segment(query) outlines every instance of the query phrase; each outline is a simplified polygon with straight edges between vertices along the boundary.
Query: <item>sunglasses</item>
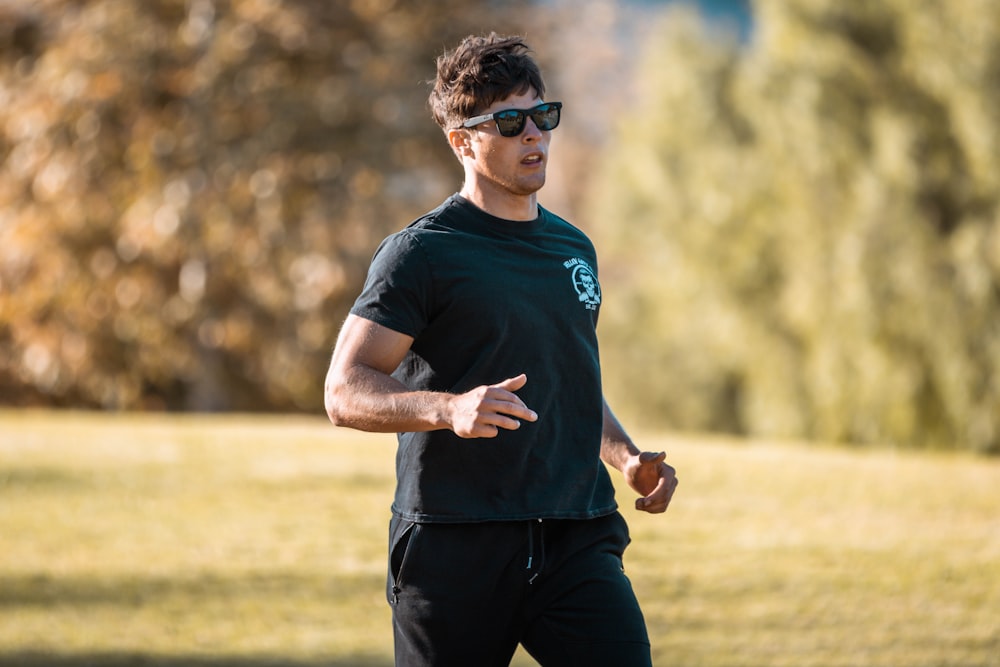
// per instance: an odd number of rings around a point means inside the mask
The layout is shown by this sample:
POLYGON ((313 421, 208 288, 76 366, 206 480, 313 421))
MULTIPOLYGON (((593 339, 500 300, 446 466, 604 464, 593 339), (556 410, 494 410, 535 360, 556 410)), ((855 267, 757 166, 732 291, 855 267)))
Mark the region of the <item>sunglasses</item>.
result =
POLYGON ((504 137, 515 137, 522 133, 526 124, 526 120, 529 116, 539 130, 548 131, 556 128, 560 121, 562 102, 548 102, 529 109, 507 109, 471 118, 462 123, 462 128, 471 128, 489 120, 494 120, 499 133, 504 137))

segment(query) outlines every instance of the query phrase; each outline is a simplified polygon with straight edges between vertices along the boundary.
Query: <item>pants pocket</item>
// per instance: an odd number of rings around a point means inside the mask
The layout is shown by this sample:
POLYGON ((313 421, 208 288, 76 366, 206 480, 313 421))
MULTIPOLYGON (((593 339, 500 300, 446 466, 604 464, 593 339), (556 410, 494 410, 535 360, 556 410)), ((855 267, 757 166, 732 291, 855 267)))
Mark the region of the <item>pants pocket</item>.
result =
POLYGON ((390 521, 389 540, 389 562, 387 580, 387 599, 391 605, 396 602, 401 589, 403 569, 411 541, 417 526, 415 522, 404 520, 394 516, 390 521))
POLYGON ((624 554, 626 550, 631 542, 630 531, 626 520, 619 512, 615 512, 603 519, 608 522, 609 533, 608 537, 612 553, 616 556, 621 565, 622 572, 625 572, 624 563, 624 554))
POLYGON ((616 511, 612 515, 618 527, 618 534, 620 541, 622 553, 626 549, 631 542, 630 531, 627 521, 621 513, 616 511))

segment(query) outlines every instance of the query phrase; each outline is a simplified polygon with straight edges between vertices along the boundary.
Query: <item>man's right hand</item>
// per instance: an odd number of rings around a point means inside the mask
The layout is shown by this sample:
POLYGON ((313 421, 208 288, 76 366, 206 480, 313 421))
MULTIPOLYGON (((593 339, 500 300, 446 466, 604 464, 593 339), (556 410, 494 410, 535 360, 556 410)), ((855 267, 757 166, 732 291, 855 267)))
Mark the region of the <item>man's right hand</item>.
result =
POLYGON ((527 379, 525 373, 492 385, 477 387, 463 394, 454 396, 450 402, 450 418, 451 430, 463 438, 492 438, 498 435, 499 429, 514 430, 519 428, 522 420, 532 422, 536 421, 538 417, 514 392, 525 386, 527 379))

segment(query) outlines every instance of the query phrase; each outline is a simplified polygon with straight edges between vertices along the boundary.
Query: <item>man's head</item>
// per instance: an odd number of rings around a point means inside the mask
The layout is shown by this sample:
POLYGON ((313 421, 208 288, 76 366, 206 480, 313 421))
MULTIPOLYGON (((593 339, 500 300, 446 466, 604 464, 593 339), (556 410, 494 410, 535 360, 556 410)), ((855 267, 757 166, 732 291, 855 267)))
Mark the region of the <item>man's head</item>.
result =
POLYGON ((466 38, 457 48, 439 58, 436 82, 429 101, 436 120, 442 128, 455 155, 464 168, 465 180, 461 194, 475 205, 497 217, 515 220, 530 220, 538 216, 535 194, 544 184, 551 131, 559 124, 562 103, 543 101, 544 85, 538 66, 528 54, 528 46, 518 37, 491 36, 466 38))
POLYGON ((489 36, 472 36, 465 38, 454 50, 444 53, 437 61, 437 76, 429 100, 434 119, 444 131, 460 127, 463 121, 475 116, 494 103, 514 95, 522 95, 533 92, 539 99, 543 98, 545 89, 540 70, 529 54, 530 50, 521 38, 516 36, 500 36, 492 32, 489 36))

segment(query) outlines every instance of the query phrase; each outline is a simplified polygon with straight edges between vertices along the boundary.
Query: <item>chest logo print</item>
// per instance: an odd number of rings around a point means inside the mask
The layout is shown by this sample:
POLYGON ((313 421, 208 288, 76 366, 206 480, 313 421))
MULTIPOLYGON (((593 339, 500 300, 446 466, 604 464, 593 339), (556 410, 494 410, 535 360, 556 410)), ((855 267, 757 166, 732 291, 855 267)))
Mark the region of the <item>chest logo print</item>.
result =
POLYGON ((601 293, 600 286, 594 271, 587 262, 579 258, 568 259, 562 264, 571 271, 571 278, 573 286, 578 296, 578 300, 589 310, 596 310, 601 303, 601 293))

